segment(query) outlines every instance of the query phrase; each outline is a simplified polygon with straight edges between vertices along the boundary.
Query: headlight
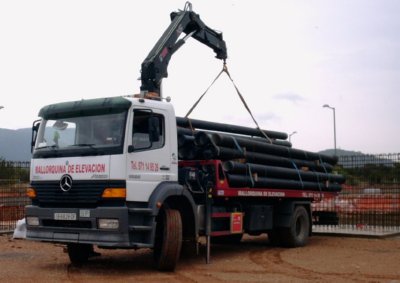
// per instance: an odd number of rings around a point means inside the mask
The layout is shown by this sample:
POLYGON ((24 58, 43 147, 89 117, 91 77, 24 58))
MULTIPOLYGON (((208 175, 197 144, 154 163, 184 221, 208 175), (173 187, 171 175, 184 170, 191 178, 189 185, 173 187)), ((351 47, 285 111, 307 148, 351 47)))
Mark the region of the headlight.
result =
POLYGON ((37 217, 31 216, 30 216, 26 217, 26 219, 27 225, 32 226, 39 226, 39 218, 37 217))
POLYGON ((117 219, 98 219, 98 228, 101 229, 118 229, 119 227, 119 220, 117 219))

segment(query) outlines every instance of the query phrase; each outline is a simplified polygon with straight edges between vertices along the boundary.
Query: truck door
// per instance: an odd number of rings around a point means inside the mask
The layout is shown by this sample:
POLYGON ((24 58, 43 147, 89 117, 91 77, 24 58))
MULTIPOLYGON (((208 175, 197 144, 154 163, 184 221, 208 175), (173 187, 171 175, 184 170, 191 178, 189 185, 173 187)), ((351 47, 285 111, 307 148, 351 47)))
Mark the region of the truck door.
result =
POLYGON ((148 201, 149 197, 159 183, 163 181, 169 181, 173 175, 172 158, 172 153, 169 144, 169 134, 166 130, 166 116, 163 110, 147 109, 135 109, 133 112, 133 119, 130 139, 127 158, 127 201, 148 201))

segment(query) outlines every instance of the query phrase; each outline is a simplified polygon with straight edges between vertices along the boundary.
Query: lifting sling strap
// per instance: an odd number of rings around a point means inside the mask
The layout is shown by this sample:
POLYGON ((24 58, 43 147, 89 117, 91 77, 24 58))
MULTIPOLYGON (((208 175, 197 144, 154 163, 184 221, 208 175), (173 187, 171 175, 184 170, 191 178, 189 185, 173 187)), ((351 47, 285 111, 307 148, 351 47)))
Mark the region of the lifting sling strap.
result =
POLYGON ((208 91, 219 78, 220 77, 222 73, 226 73, 228 77, 232 83, 238 95, 244 106, 250 115, 257 128, 267 140, 268 142, 272 144, 272 141, 267 135, 264 131, 262 131, 253 115, 244 98, 236 85, 233 80, 229 72, 225 61, 224 61, 222 70, 219 73, 209 86, 191 108, 185 116, 185 118, 189 118, 188 117, 208 91))

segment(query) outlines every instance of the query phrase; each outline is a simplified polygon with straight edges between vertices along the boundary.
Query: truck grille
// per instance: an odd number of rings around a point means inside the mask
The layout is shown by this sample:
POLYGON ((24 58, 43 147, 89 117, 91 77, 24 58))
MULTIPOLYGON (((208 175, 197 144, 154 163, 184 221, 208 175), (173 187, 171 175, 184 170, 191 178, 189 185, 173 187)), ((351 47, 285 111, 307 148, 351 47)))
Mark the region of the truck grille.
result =
POLYGON ((61 220, 44 219, 42 222, 43 226, 50 227, 59 227, 66 228, 64 227, 75 228, 88 228, 88 229, 92 228, 92 223, 89 221, 69 221, 61 220))
POLYGON ((103 200, 101 197, 105 188, 114 187, 125 187, 125 181, 116 181, 74 181, 71 189, 66 192, 61 190, 59 181, 33 182, 30 185, 36 190, 36 198, 32 201, 34 205, 38 205, 44 207, 97 207, 103 200))

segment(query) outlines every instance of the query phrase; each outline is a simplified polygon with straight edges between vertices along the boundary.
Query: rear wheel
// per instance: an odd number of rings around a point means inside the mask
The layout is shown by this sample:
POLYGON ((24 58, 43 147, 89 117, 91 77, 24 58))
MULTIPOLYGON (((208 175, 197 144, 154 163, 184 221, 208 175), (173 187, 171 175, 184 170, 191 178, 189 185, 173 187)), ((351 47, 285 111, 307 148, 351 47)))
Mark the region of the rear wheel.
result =
POLYGON ((157 269, 164 271, 173 271, 175 268, 179 259, 182 243, 182 223, 181 216, 179 211, 174 209, 162 209, 158 217, 156 230, 156 234, 154 250, 154 256, 157 269))
POLYGON ((72 265, 76 266, 80 266, 85 263, 87 262, 93 251, 93 246, 89 244, 84 244, 70 243, 68 244, 67 245, 67 249, 70 261, 72 265))
POLYGON ((280 229, 280 240, 282 245, 288 247, 296 247, 305 246, 308 242, 310 226, 310 221, 308 213, 304 206, 297 206, 292 214, 290 223, 290 227, 280 229))

